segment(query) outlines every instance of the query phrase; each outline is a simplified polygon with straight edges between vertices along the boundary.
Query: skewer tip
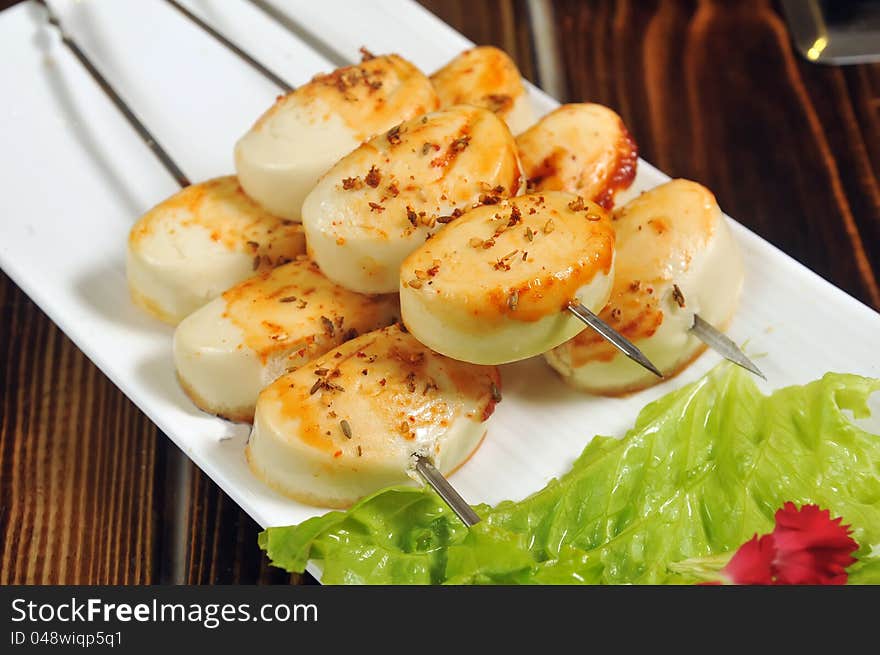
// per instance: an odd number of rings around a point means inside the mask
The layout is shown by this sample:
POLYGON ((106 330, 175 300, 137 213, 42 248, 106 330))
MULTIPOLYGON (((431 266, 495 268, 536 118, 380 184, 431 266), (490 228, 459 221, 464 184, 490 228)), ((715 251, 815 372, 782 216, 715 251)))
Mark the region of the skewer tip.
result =
POLYGON ((743 355, 743 362, 734 362, 743 368, 766 381, 767 379, 766 375, 747 357, 743 355))
POLYGON ((664 377, 660 370, 652 363, 642 351, 629 340, 581 303, 573 302, 566 307, 575 316, 599 334, 626 356, 660 378, 664 377))
POLYGON ((755 375, 767 380, 764 374, 745 354, 736 343, 698 314, 694 314, 694 322, 690 331, 706 344, 725 358, 755 375))
POLYGON ((664 379, 664 376, 660 370, 652 363, 646 358, 644 358, 644 361, 639 361, 640 364, 651 372, 660 379, 664 379))

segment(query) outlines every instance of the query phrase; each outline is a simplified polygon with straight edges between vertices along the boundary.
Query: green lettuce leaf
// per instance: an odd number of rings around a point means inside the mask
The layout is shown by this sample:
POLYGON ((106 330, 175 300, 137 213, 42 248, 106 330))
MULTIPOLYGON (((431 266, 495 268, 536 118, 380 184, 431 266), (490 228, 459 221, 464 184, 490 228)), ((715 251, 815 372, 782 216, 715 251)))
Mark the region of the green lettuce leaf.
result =
POLYGON ((716 566, 756 533, 772 532, 775 511, 787 501, 818 504, 853 527, 859 562, 850 568, 850 582, 880 583, 880 439, 850 421, 847 416, 868 417, 867 397, 880 388, 880 380, 830 373, 810 384, 785 388, 765 397, 746 372, 725 364, 703 378, 646 406, 625 438, 595 437, 568 473, 522 501, 475 508, 484 520, 468 531, 431 490, 406 487, 388 488, 364 499, 346 512, 332 512, 294 526, 267 529, 258 540, 274 565, 300 573, 310 559, 322 566, 324 583, 386 584, 489 583, 577 584, 582 583, 691 583, 700 580, 697 569, 716 566))

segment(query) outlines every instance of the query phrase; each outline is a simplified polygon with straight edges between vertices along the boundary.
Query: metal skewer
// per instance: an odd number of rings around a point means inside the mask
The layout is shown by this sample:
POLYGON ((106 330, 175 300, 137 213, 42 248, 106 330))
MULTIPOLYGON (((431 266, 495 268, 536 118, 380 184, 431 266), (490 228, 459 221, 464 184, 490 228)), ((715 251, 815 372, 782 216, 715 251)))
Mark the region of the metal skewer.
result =
MULTIPOLYGON (((708 346, 733 363, 766 380, 766 376, 762 372, 742 351, 731 339, 697 314, 694 315, 694 324, 689 330, 708 346)), ((624 354, 631 359, 661 378, 662 374, 638 348, 622 335, 582 304, 572 304, 568 308, 572 313, 597 332, 624 354)))
POLYGON ((199 27, 214 38, 248 64, 286 92, 293 90, 294 87, 233 42, 212 27, 175 0, 166 0, 166 2, 199 27))
POLYGON ((354 63, 334 48, 331 44, 321 39, 300 24, 292 17, 265 0, 249 0, 251 4, 260 10, 279 25, 333 64, 338 67, 346 66, 354 63))
POLYGON ((424 482, 430 486, 444 501, 468 528, 480 522, 480 518, 436 467, 426 457, 419 455, 416 459, 416 470, 424 482))
POLYGON ((64 44, 84 67, 102 90, 125 117, 144 142, 156 156, 165 168, 182 187, 187 187, 192 183, 162 147, 157 140, 134 113, 101 73, 97 69, 86 55, 68 33, 63 28, 58 17, 45 0, 34 0, 46 10, 48 22, 57 29, 64 44))
POLYGON ((731 339, 697 314, 694 315, 694 324, 689 330, 707 345, 727 359, 756 375, 766 380, 766 376, 759 369, 742 351, 731 339))

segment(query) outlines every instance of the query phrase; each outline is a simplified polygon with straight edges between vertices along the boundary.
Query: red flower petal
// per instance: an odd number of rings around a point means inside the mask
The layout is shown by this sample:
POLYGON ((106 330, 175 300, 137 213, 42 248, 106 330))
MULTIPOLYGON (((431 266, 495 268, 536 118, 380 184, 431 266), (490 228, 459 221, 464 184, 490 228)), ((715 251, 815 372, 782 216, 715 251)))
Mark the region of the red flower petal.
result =
POLYGON ((764 535, 760 537, 756 535, 740 547, 722 571, 722 573, 730 583, 741 585, 768 585, 773 583, 772 563, 776 555, 776 550, 773 535, 764 535))
POLYGON ((829 510, 821 510, 817 505, 804 505, 799 509, 791 502, 787 502, 775 515, 776 524, 773 533, 761 536, 756 535, 740 547, 721 572, 724 579, 729 583, 743 585, 794 584, 846 584, 848 577, 845 569, 857 560, 851 555, 859 546, 850 536, 850 528, 841 524, 842 518, 831 519, 829 510))
POLYGON ((848 577, 845 569, 857 560, 850 555, 858 549, 858 545, 850 536, 850 528, 841 524, 842 518, 831 519, 829 510, 821 510, 817 505, 805 505, 798 510, 794 503, 788 501, 776 514, 776 526, 772 535, 776 549, 776 556, 773 562, 773 576, 776 584, 845 584, 848 577))

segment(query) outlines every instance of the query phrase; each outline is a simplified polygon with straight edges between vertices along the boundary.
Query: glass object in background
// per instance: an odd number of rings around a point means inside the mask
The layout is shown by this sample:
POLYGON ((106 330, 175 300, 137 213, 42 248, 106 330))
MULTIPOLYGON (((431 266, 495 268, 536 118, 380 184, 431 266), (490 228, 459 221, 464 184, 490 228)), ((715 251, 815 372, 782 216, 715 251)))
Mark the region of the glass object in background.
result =
POLYGON ((810 61, 831 64, 851 64, 880 61, 880 0, 782 0, 782 6, 794 41, 801 54, 810 61))

